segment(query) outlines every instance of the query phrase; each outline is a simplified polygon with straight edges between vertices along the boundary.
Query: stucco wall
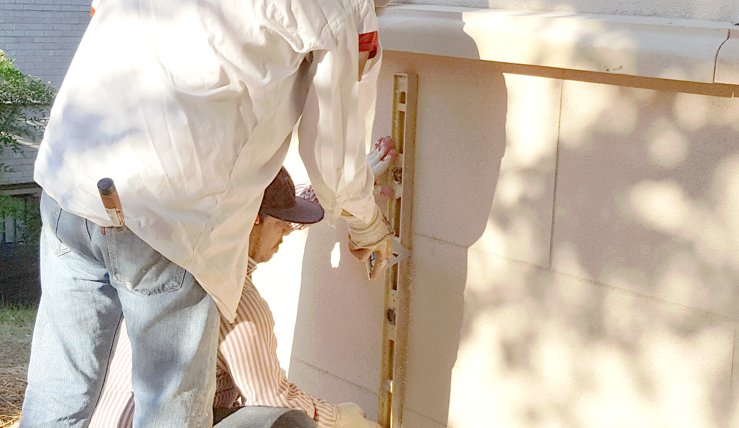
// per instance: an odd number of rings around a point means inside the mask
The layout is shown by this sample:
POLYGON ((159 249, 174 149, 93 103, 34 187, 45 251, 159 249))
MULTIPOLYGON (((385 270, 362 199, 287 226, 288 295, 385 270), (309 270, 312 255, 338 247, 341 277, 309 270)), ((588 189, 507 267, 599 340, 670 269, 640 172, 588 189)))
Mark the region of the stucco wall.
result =
POLYGON ((26 73, 34 75, 51 82, 58 87, 61 83, 90 17, 90 0, 2 0, 0 4, 0 48, 15 60, 15 65, 26 73))
POLYGON ((455 6, 517 10, 549 11, 624 15, 675 18, 692 19, 715 21, 731 21, 735 4, 734 0, 653 0, 649 1, 637 0, 474 0, 402 0, 393 3, 455 6))
MULTIPOLYGON (((388 134, 392 73, 410 71, 418 73, 419 85, 414 212, 413 268, 407 397, 404 428, 503 426, 508 427, 726 427, 739 425, 739 409, 732 375, 739 301, 739 265, 735 260, 739 230, 739 143, 739 102, 734 98, 671 91, 659 80, 607 81, 594 73, 572 76, 538 68, 524 69, 488 62, 388 52, 382 73, 375 135, 388 134)), ((382 291, 362 279, 362 268, 345 252, 345 229, 319 225, 288 239, 285 257, 265 265, 263 284, 289 270, 292 279, 266 285, 281 329, 290 333, 281 346, 283 359, 291 353, 290 378, 330 399, 359 401, 376 416, 381 329, 382 291), (294 263, 303 254, 302 266, 294 263)), ((287 166, 299 171, 299 161, 293 152, 287 166)), ((701 92, 701 87, 687 86, 688 92, 701 92)))

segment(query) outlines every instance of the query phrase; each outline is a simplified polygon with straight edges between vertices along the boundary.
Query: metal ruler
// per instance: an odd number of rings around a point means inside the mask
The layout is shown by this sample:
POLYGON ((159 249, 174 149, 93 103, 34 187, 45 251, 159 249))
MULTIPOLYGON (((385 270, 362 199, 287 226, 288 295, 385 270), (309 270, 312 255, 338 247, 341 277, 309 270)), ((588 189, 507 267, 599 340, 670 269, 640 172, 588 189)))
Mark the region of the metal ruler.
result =
MULTIPOLYGON (((386 428, 401 428, 405 396, 406 354, 408 339, 408 332, 411 260, 407 258, 387 269, 385 281, 383 339, 379 401, 378 423, 386 428)), ((398 156, 395 162, 386 175, 387 185, 393 189, 394 197, 388 199, 386 215, 401 245, 407 249, 412 251, 413 162, 414 157, 417 93, 417 76, 413 73, 395 73, 393 80, 392 129, 391 134, 398 156)))

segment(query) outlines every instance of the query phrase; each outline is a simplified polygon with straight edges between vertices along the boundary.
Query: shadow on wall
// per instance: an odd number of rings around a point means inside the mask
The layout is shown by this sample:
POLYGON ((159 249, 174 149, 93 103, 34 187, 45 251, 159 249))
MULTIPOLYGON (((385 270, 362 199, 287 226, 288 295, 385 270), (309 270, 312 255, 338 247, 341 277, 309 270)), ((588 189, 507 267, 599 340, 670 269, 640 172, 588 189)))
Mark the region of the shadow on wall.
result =
MULTIPOLYGON (((420 76, 415 179, 413 281, 405 422, 407 427, 623 427, 739 427, 733 381, 735 331, 739 301, 739 265, 736 260, 739 231, 739 147, 736 143, 739 121, 737 99, 715 96, 728 88, 696 84, 669 84, 659 80, 562 71, 388 52, 383 70, 375 135, 387 134, 392 72, 415 71, 420 76)), ((333 245, 345 242, 345 230, 314 229, 309 231, 293 353, 301 359, 309 353, 312 372, 323 370, 342 379, 343 390, 377 403, 382 293, 359 281, 362 268, 344 255, 334 269, 330 255, 333 245), (333 292, 318 295, 315 289, 329 286, 333 292)))
MULTIPOLYGON (((563 90, 552 242, 551 264, 539 265, 523 257, 509 258, 518 244, 513 229, 502 226, 523 210, 521 204, 505 213, 493 211, 489 223, 503 232, 484 236, 469 255, 477 269, 469 278, 464 338, 465 358, 457 372, 459 384, 471 379, 470 367, 475 367, 476 381, 489 385, 482 388, 493 401, 494 420, 505 426, 545 426, 552 423, 570 427, 609 426, 690 426, 713 427, 737 426, 732 374, 739 271, 735 256, 737 229, 737 162, 739 151, 734 139, 739 130, 736 100, 677 93, 566 81, 563 90), (494 251, 481 250, 486 241, 504 240, 494 251)), ((496 197, 505 191, 499 186, 496 197)))
MULTIPOLYGON (((739 230, 737 197, 739 150, 736 141, 739 106, 735 100, 656 91, 600 86, 592 88, 572 83, 564 93, 558 188, 552 266, 556 270, 645 297, 622 302, 593 288, 584 317, 588 322, 587 329, 581 329, 583 340, 611 346, 610 359, 620 360, 621 370, 632 379, 624 385, 635 404, 652 402, 657 425, 734 427, 738 421, 728 422, 736 404, 732 398, 732 357, 739 288, 739 265, 735 258, 739 230), (585 90, 611 102, 607 105, 592 104, 582 99, 585 90), (672 408, 675 401, 683 403, 679 412, 672 408), (625 308, 632 308, 630 316, 624 316, 625 308), (660 301, 648 303, 652 296, 660 301), (662 354, 659 364, 654 356, 662 354)), ((605 373, 596 370, 599 395, 603 395, 605 373)))
POLYGON ((739 232, 739 147, 735 141, 739 126, 739 103, 730 97, 732 88, 641 79, 506 66, 503 71, 531 73, 538 77, 506 75, 509 98, 507 148, 486 232, 469 250, 464 317, 458 359, 454 370, 450 426, 467 427, 488 419, 491 426, 520 427, 561 426, 716 427, 739 426, 733 376, 736 320, 739 301, 739 265, 735 257, 739 232), (546 138, 553 133, 551 156, 516 170, 509 165, 520 157, 510 149, 519 143, 519 130, 540 125, 541 129, 523 139, 546 138), (530 109, 553 98, 558 119, 554 124, 512 119, 517 101, 523 98, 530 109), (560 79, 561 90, 526 98, 527 86, 548 78, 560 79), (553 204, 539 204, 540 188, 548 188, 553 204), (538 230, 539 217, 552 220, 546 229, 538 230), (729 97, 699 95, 720 93, 729 97))

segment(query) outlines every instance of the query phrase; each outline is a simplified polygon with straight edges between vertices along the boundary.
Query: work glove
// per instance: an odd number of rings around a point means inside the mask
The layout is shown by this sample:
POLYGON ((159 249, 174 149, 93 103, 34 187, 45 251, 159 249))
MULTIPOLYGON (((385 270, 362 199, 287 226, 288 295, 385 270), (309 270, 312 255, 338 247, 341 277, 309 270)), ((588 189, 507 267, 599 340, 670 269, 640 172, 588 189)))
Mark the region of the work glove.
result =
POLYGON ((366 223, 345 211, 342 211, 342 217, 347 223, 349 231, 349 251, 356 258, 361 261, 366 261, 374 252, 375 256, 371 263, 372 267, 368 271, 370 281, 380 276, 386 267, 387 263, 387 259, 391 256, 391 244, 390 239, 394 234, 392 228, 383 215, 379 207, 375 205, 375 209, 370 223, 366 223))
POLYGON ((367 155, 367 160, 375 178, 375 183, 374 194, 387 198, 392 198, 394 194, 391 187, 377 183, 377 178, 386 172, 398 155, 394 148, 394 144, 391 137, 387 136, 378 139, 374 144, 373 147, 367 155))
POLYGON ((396 159, 397 153, 394 149, 394 144, 392 140, 389 136, 386 136, 378 139, 373 145, 373 147, 367 155, 367 161, 373 172, 374 177, 377 177, 385 172, 388 168, 392 161, 396 159))
POLYGON ((351 402, 337 404, 338 411, 337 412, 337 419, 335 428, 382 428, 380 425, 365 418, 365 414, 361 407, 355 403, 351 402))
MULTIPOLYGON (((370 223, 365 223, 344 210, 341 215, 347 223, 349 230, 349 250, 359 261, 366 261, 374 252, 374 257, 368 264, 368 275, 371 280, 379 277, 386 267, 388 259, 391 255, 390 239, 393 235, 393 230, 378 207, 376 206, 370 223)), ((377 139, 367 156, 367 161, 375 178, 385 173, 397 156, 392 139, 388 136, 377 139)), ((381 189, 378 193, 376 188, 376 193, 388 197, 392 197, 392 191, 388 189, 381 189)))

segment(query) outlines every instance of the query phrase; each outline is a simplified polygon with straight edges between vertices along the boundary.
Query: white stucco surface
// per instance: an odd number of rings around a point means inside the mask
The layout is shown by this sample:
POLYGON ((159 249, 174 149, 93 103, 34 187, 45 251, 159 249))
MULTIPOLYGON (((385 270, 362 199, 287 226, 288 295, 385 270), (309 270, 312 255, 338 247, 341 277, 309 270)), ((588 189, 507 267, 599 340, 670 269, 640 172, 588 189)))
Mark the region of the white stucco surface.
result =
POLYGON ((730 317, 739 316, 739 264, 735 256, 739 248, 739 241, 728 237, 739 237, 739 147, 736 143, 739 130, 739 100, 572 82, 566 82, 563 91, 555 225, 553 236, 553 269, 730 317))
MULTIPOLYGON (((386 135, 389 129, 391 82, 393 72, 415 72, 419 76, 410 329, 404 428, 507 426, 511 427, 686 427, 725 428, 739 421, 735 374, 739 359, 735 357, 739 274, 735 260, 739 220, 738 108, 736 99, 664 90, 663 82, 649 79, 604 85, 598 75, 577 74, 577 82, 542 68, 526 76, 518 67, 498 63, 387 51, 381 79, 374 135, 386 135)), ((380 354, 382 291, 364 280, 362 266, 346 255, 344 226, 317 225, 305 237, 284 243, 303 257, 297 301, 276 295, 273 303, 281 313, 280 301, 288 301, 286 320, 294 320, 294 339, 289 350, 291 379, 331 399, 359 401, 373 418, 376 414, 380 354)), ((282 259, 272 268, 282 272, 295 264, 282 259)), ((686 86, 691 93, 709 87, 686 86)), ((287 165, 300 164, 291 153, 287 165)))
POLYGON ((725 319, 625 292, 615 287, 600 285, 522 263, 514 263, 471 248, 468 254, 468 271, 465 290, 465 314, 457 360, 453 371, 448 426, 453 427, 475 427, 489 417, 494 423, 490 426, 531 427, 726 427, 726 409, 732 405, 729 395, 734 325, 725 319))
MULTIPOLYGON (((733 27, 730 23, 655 17, 559 12, 540 12, 525 10, 480 9, 460 7, 417 5, 398 5, 384 8, 379 15, 383 44, 389 50, 526 65, 552 67, 564 69, 707 83, 713 83, 717 66, 717 55, 733 27)), ((736 66, 736 58, 724 57, 721 67, 736 66)))
POLYGON ((730 21, 732 13, 733 0, 655 0, 649 1, 633 0, 491 0, 401 0, 396 3, 415 4, 424 4, 515 10, 557 11, 563 12, 594 13, 619 15, 646 16, 708 20, 717 21, 730 21))

